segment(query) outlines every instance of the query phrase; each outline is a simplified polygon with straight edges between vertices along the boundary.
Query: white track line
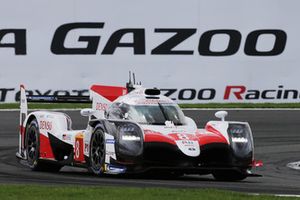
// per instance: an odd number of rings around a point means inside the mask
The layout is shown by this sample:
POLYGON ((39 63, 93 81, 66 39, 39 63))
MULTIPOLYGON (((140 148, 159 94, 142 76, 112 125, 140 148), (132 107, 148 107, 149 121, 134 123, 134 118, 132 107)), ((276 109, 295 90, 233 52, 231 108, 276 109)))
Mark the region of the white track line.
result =
POLYGON ((300 195, 292 194, 271 194, 265 193, 267 194, 253 193, 247 193, 248 195, 259 196, 265 195, 269 196, 282 197, 287 197, 300 198, 300 195))

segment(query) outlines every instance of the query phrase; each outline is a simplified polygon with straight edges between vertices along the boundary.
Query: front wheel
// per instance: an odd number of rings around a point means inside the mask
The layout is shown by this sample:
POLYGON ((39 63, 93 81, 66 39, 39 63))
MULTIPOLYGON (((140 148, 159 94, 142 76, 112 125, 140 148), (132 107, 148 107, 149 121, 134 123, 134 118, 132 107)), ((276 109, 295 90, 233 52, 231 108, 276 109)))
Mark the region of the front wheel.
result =
POLYGON ((239 181, 243 180, 248 177, 247 176, 246 173, 242 173, 242 171, 235 171, 226 170, 222 171, 217 171, 212 173, 215 179, 219 181, 239 181))
POLYGON ((90 144, 89 163, 90 165, 88 170, 98 175, 102 173, 104 171, 105 155, 105 137, 104 132, 100 129, 99 128, 95 130, 91 138, 90 144))

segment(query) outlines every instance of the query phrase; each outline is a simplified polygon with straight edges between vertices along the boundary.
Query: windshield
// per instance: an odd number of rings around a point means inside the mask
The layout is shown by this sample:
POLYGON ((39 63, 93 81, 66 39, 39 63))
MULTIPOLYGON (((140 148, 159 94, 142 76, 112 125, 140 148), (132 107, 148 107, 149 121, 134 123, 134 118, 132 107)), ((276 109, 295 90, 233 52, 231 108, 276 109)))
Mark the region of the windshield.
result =
POLYGON ((165 121, 170 121, 174 123, 174 125, 185 125, 185 118, 183 113, 178 106, 179 105, 173 104, 156 104, 154 105, 128 105, 127 104, 128 108, 127 114, 128 113, 127 119, 134 121, 141 124, 161 125, 165 125, 165 121))

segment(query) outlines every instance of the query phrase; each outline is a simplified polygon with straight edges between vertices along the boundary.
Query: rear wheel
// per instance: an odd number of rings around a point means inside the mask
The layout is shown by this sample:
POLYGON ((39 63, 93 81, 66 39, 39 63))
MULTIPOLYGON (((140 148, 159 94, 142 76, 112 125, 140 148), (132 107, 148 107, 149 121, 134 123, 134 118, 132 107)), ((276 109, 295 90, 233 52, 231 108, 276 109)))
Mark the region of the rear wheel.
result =
POLYGON ((235 171, 226 170, 222 171, 217 171, 212 173, 215 179, 219 181, 239 181, 243 180, 248 177, 247 176, 246 173, 242 173, 242 171, 235 171))
POLYGON ((27 162, 30 168, 35 171, 43 171, 56 172, 60 170, 62 166, 52 163, 46 163, 41 160, 39 160, 40 146, 40 138, 38 124, 35 118, 29 124, 27 129, 26 130, 26 136, 25 141, 27 158, 27 162))
POLYGON ((100 174, 104 171, 105 155, 105 139, 104 132, 100 129, 96 129, 93 134, 91 138, 90 145, 89 164, 90 162, 89 171, 99 175, 100 174))

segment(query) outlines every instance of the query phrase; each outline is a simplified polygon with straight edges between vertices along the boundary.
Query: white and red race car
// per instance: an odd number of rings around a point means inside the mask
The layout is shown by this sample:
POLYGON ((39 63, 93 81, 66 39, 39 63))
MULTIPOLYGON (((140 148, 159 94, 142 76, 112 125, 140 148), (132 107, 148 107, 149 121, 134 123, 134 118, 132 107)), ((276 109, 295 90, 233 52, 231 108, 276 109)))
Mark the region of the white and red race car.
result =
POLYGON ((184 114, 177 104, 167 97, 160 95, 160 89, 145 89, 140 85, 129 84, 125 87, 120 87, 93 85, 90 89, 90 98, 92 102, 92 109, 81 109, 81 115, 89 117, 86 130, 72 130, 70 117, 66 113, 47 111, 35 111, 28 114, 27 101, 58 102, 74 102, 81 99, 69 97, 45 96, 26 96, 25 86, 21 86, 20 113, 20 131, 19 148, 16 154, 18 158, 25 160, 32 170, 58 171, 65 165, 84 167, 96 174, 103 174, 140 173, 149 171, 175 175, 192 174, 212 174, 217 180, 241 180, 256 175, 250 172, 253 167, 260 166, 262 163, 254 161, 254 148, 251 130, 248 122, 241 122, 225 121, 226 111, 220 111, 216 113, 216 117, 220 118, 220 121, 209 121, 203 129, 198 129, 195 122, 184 114))

